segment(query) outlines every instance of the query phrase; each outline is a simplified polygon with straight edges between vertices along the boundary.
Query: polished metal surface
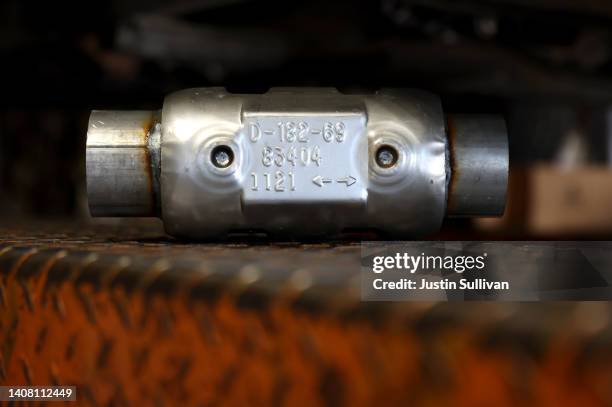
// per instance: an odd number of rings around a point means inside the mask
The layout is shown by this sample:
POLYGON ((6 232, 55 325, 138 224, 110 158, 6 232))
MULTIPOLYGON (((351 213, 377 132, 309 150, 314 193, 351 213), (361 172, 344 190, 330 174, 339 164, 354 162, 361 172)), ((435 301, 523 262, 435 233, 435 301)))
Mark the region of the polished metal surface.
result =
POLYGON ((200 238, 223 236, 232 231, 259 230, 275 236, 311 236, 336 234, 348 229, 376 229, 390 234, 411 236, 438 230, 444 216, 446 201, 446 142, 442 109, 437 97, 423 92, 411 91, 400 92, 382 91, 373 95, 345 95, 333 89, 274 89, 263 95, 232 95, 221 89, 190 89, 169 95, 164 103, 161 184, 162 217, 168 232, 173 235, 200 238), (220 145, 230 147, 235 158, 229 166, 221 168, 210 162, 211 152, 220 145), (372 156, 382 146, 390 147, 399 154, 393 166, 380 166, 372 156))
POLYGON ((92 216, 158 216, 160 152, 161 137, 159 123, 159 112, 153 111, 92 111, 88 127, 86 154, 87 188, 89 205, 92 216))
POLYGON ((507 171, 507 144, 502 119, 458 117, 454 141, 447 138, 444 115, 439 98, 423 91, 385 89, 370 95, 343 94, 332 88, 276 88, 264 94, 232 94, 221 88, 195 88, 168 95, 161 112, 93 112, 90 122, 87 147, 88 190, 92 216, 161 216, 168 234, 189 238, 221 238, 233 233, 262 233, 283 238, 330 236, 353 230, 375 230, 391 236, 414 237, 437 231, 447 211, 447 198, 450 214, 485 215, 499 213, 500 201, 504 202, 506 178, 501 171, 488 173, 496 162, 507 171))
POLYGON ((504 120, 498 116, 478 115, 450 115, 447 120, 451 171, 447 215, 454 217, 487 216, 501 216, 505 209, 509 167, 509 160, 507 132, 504 120))

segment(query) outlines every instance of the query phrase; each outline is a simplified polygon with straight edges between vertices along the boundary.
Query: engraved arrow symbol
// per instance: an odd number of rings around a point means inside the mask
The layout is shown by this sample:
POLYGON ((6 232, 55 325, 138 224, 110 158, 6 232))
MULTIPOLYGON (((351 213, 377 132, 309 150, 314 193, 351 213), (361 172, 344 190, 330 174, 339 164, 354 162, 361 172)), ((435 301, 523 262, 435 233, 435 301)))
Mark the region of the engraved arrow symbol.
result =
POLYGON ((347 187, 351 186, 352 185, 356 182, 356 178, 353 177, 349 175, 345 177, 337 179, 337 183, 345 183, 347 187))
POLYGON ((313 183, 320 187, 327 183, 331 183, 332 181, 333 180, 329 178, 325 178, 319 175, 317 176, 316 176, 312 179, 313 183))

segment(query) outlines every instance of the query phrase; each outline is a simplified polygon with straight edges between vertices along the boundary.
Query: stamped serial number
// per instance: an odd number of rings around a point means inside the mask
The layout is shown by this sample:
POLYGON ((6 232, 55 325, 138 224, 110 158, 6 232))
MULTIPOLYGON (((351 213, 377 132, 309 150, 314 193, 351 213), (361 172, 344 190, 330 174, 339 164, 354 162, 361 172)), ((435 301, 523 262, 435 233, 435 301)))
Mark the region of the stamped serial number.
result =
POLYGON ((249 139, 253 142, 259 141, 263 135, 276 136, 280 142, 285 142, 292 143, 296 142, 301 143, 307 143, 311 141, 311 137, 319 138, 326 143, 336 142, 341 143, 346 139, 346 125, 341 121, 332 122, 330 121, 325 122, 320 128, 311 127, 311 125, 305 121, 280 121, 276 126, 270 127, 263 127, 257 123, 251 123, 249 126, 249 139))
POLYGON ((248 175, 245 179, 244 200, 248 203, 268 203, 280 199, 290 202, 301 203, 312 201, 337 201, 346 199, 363 200, 365 195, 356 169, 362 161, 357 157, 367 154, 367 146, 362 137, 365 129, 365 117, 351 112, 345 114, 336 111, 319 114, 289 115, 285 113, 273 114, 267 113, 247 114, 245 122, 245 137, 250 153, 248 175))
POLYGON ((268 191, 283 192, 288 190, 294 192, 296 187, 295 182, 295 176, 293 172, 274 171, 273 173, 265 172, 260 175, 254 172, 251 173, 251 191, 259 191, 261 186, 262 190, 268 191))
POLYGON ((278 146, 265 146, 262 151, 262 164, 266 167, 276 166, 281 167, 285 165, 295 166, 297 165, 306 166, 313 164, 317 166, 321 166, 321 151, 320 147, 315 145, 311 147, 294 147, 292 146, 285 148, 278 146))

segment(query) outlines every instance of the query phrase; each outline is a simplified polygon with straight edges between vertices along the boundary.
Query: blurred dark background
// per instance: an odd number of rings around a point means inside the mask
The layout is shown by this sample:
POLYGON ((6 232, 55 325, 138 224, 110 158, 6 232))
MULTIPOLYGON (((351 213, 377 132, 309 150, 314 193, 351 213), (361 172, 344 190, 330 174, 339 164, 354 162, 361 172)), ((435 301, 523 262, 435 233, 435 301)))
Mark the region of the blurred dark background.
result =
MULTIPOLYGON (((505 220, 468 223, 473 233, 493 233, 508 237, 607 237, 612 235, 612 186, 610 129, 612 92, 612 0, 477 0, 263 1, 230 0, 38 2, 27 0, 4 0, 0 6, 1 97, 0 102, 0 215, 4 219, 37 218, 87 218, 84 184, 84 149, 87 119, 90 109, 160 109, 165 93, 195 86, 224 86, 234 92, 262 92, 273 86, 334 86, 344 90, 371 91, 381 87, 416 87, 440 94, 446 111, 503 114, 507 119, 510 135, 512 172, 509 204, 505 220)), ((448 222, 443 233, 466 232, 466 222, 448 222)))

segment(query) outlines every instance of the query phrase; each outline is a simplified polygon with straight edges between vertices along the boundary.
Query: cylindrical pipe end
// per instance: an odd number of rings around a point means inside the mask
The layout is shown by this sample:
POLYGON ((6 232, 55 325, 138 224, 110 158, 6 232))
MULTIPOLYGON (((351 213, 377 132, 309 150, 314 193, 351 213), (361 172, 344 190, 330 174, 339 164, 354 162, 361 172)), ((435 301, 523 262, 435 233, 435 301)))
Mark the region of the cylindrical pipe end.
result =
POLYGON ((503 118, 497 116, 483 115, 449 115, 447 119, 447 132, 449 144, 449 154, 450 178, 448 188, 447 217, 501 216, 504 212, 506 201, 509 165, 508 140, 506 126, 503 118))
POLYGON ((160 130, 158 111, 92 111, 88 127, 86 149, 86 164, 87 192, 90 212, 92 216, 127 216, 148 217, 159 216, 160 130))

